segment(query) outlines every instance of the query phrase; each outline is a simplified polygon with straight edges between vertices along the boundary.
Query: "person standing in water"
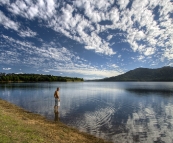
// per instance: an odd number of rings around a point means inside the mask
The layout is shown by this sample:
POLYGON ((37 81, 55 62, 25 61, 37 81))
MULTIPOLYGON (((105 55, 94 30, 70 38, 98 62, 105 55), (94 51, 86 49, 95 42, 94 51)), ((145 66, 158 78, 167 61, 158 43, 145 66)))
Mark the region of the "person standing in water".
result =
POLYGON ((57 89, 54 93, 55 101, 55 106, 53 107, 55 107, 58 106, 56 107, 60 106, 60 97, 59 92, 60 88, 58 86, 57 89))

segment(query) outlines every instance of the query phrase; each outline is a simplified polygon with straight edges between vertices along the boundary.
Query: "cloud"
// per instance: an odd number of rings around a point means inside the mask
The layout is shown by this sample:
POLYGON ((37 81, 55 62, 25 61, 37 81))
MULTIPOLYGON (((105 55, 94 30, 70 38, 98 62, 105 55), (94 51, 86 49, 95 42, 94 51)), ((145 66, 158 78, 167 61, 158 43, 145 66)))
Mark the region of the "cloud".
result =
POLYGON ((56 4, 54 0, 45 1, 41 0, 37 1, 39 2, 29 1, 21 1, 17 0, 17 1, 9 3, 5 3, 8 4, 8 10, 17 15, 19 15, 26 18, 30 19, 34 19, 34 18, 38 17, 42 19, 47 19, 51 17, 55 14, 54 11, 55 13, 56 4))
POLYGON ((1 48, 1 57, 0 59, 2 59, 1 63, 3 63, 3 61, 10 63, 14 63, 12 62, 14 61, 19 64, 31 65, 35 67, 41 67, 43 68, 48 66, 49 64, 49 67, 56 66, 58 66, 58 63, 67 63, 72 62, 71 59, 74 58, 74 59, 77 57, 64 47, 60 48, 61 47, 51 47, 55 45, 53 45, 44 43, 41 48, 33 45, 32 43, 24 41, 17 40, 10 37, 9 36, 1 35, 1 41, 2 41, 8 45, 8 49, 6 45, 3 48, 3 45, 0 46, 1 48), (3 60, 5 59, 10 59, 8 60, 3 60), (22 61, 20 60, 21 58, 22 60, 22 61), (21 52, 16 52, 19 51, 21 52))
MULTIPOLYGON (((69 38, 78 42, 82 44, 85 49, 94 51, 95 53, 99 53, 110 56, 117 53, 117 47, 113 48, 110 40, 119 36, 121 36, 113 32, 117 30, 121 34, 123 34, 123 42, 127 42, 130 46, 131 50, 135 53, 139 53, 140 55, 145 57, 154 56, 157 52, 161 52, 159 59, 172 60, 172 56, 173 44, 172 40, 173 38, 173 29, 172 18, 173 8, 172 3, 168 0, 143 0, 142 2, 139 0, 135 0, 131 1, 127 0, 120 0, 116 1, 112 0, 101 0, 97 1, 89 0, 76 0, 70 3, 74 4, 70 4, 64 1, 60 1, 52 0, 47 1, 41 0, 37 2, 31 1, 21 1, 17 0, 12 2, 0 0, 0 5, 6 7, 8 11, 14 14, 14 16, 20 16, 29 20, 37 19, 44 22, 42 25, 64 35, 69 38), (100 35, 104 34, 104 36, 100 35)), ((37 33, 29 29, 21 30, 20 24, 14 21, 9 18, 2 12, 0 12, 0 24, 4 26, 7 29, 13 29, 18 32, 21 37, 33 37, 37 35, 37 33)), ((50 56, 51 54, 48 55, 47 53, 43 51, 43 56, 50 56)), ((115 40, 115 46, 117 42, 121 42, 119 40, 115 40)), ((41 48, 40 52, 43 50, 41 48)))
POLYGON ((107 35, 107 39, 108 41, 112 39, 113 35, 109 35, 108 37, 107 35))
POLYGON ((45 69, 42 70, 42 71, 47 73, 49 72, 51 72, 45 69))
POLYGON ((2 25, 7 29, 12 29, 16 31, 18 30, 19 26, 19 24, 11 20, 7 17, 6 17, 2 11, 0 11, 0 24, 2 25))
POLYGON ((112 70, 113 71, 109 70, 104 70, 94 69, 96 70, 90 69, 64 69, 60 70, 56 69, 58 70, 54 69, 49 69, 50 71, 54 71, 66 73, 75 74, 80 74, 84 76, 86 80, 87 79, 90 79, 91 77, 95 77, 95 79, 100 79, 102 78, 116 76, 121 74, 123 73, 118 71, 112 70))
POLYGON ((28 28, 26 29, 28 30, 21 30, 19 31, 19 35, 22 37, 34 37, 38 34, 35 32, 34 32, 28 28))
POLYGON ((149 47, 148 49, 147 47, 144 53, 145 56, 147 56, 151 55, 155 53, 155 48, 149 47))
POLYGON ((2 25, 7 29, 12 29, 18 32, 21 37, 33 37, 37 35, 37 34, 38 33, 34 32, 28 28, 26 30, 22 30, 20 24, 18 23, 13 21, 4 15, 4 13, 0 11, 0 24, 2 25))
MULTIPOLYGON (((81 6, 80 1, 74 2, 74 6, 65 3, 63 8, 62 6, 60 10, 62 14, 57 16, 58 12, 56 9, 59 5, 53 0, 45 2, 46 1, 40 1, 35 3, 31 1, 27 2, 21 1, 17 1, 10 3, 5 3, 9 6, 7 7, 9 11, 15 13, 13 14, 19 15, 28 19, 32 19, 37 18, 45 20, 48 26, 54 29, 55 31, 63 33, 64 35, 85 45, 84 48, 89 49, 87 50, 93 49, 96 53, 100 53, 108 55, 112 55, 116 53, 109 46, 109 44, 98 35, 98 30, 93 27, 91 21, 85 18, 79 14, 78 13, 74 16, 72 15, 73 11, 77 8, 75 6, 81 6), (85 29, 88 29, 88 32, 92 32, 92 34, 86 32, 85 29)), ((102 0, 98 2, 89 1, 91 2, 84 1, 83 0, 81 4, 86 3, 84 7, 92 6, 92 8, 95 8, 95 5, 98 9, 102 9, 99 11, 106 11, 109 6, 110 6, 112 2, 110 1, 106 2, 102 0), (91 5, 94 4, 94 6, 91 5)), ((102 12, 102 17, 99 12, 96 12, 90 11, 90 15, 88 10, 86 13, 90 18, 91 20, 96 22, 101 21, 98 19, 105 19, 104 13, 102 12)), ((27 36, 36 35, 32 32, 33 33, 26 31, 24 32, 20 32, 19 35, 24 37, 27 36)))
MULTIPOLYGON (((5 41, 2 43, 6 43, 9 46, 7 51, 7 47, 1 47, 1 56, 0 60, 2 64, 4 60, 9 65, 14 63, 20 65, 31 66, 36 69, 44 69, 41 71, 46 72, 58 71, 60 73, 72 73, 86 75, 86 77, 89 77, 94 76, 100 78, 108 77, 110 76, 114 76, 118 74, 120 74, 120 72, 113 70, 103 70, 99 69, 95 66, 89 63, 84 59, 75 54, 71 51, 64 47, 57 47, 57 46, 54 42, 49 43, 45 43, 40 47, 42 48, 33 45, 32 43, 24 41, 17 40, 8 36, 4 35, 1 35, 1 40, 5 41), (12 52, 8 51, 12 51, 12 49, 16 49, 12 52), (9 59, 11 60, 6 60, 9 59)), ((112 68, 115 68, 116 64, 112 65, 112 68)))
POLYGON ((120 67, 119 66, 115 64, 112 64, 111 67, 116 68, 120 67))
POLYGON ((119 66, 115 64, 103 65, 102 64, 100 69, 99 67, 88 63, 82 62, 80 63, 74 63, 68 64, 69 66, 66 65, 65 67, 60 67, 56 69, 57 68, 47 69, 50 71, 54 71, 67 74, 67 73, 70 74, 75 75, 73 74, 78 74, 83 76, 85 80, 86 79, 99 79, 107 77, 115 76, 119 75, 123 73, 123 71, 119 69, 119 66))
POLYGON ((120 10, 122 10, 126 8, 129 2, 129 0, 118 0, 117 3, 120 7, 120 10))
MULTIPOLYGON (((115 64, 108 64, 107 66, 113 70, 114 69, 120 68, 119 67, 119 66, 115 64)), ((107 69, 107 68, 106 67, 106 69, 107 69)))
POLYGON ((118 58, 121 58, 122 55, 118 55, 118 58))
MULTIPOLYGON (((78 2, 77 0, 76 5, 76 6, 84 9, 85 13, 85 14, 92 22, 97 23, 104 20, 108 20, 112 21, 113 24, 109 26, 102 26, 102 30, 99 29, 101 25, 98 25, 97 31, 98 33, 107 29, 107 28, 116 29, 120 29, 127 33, 127 34, 126 38, 134 52, 138 52, 142 53, 146 56, 150 56, 156 52, 155 48, 146 48, 148 47, 152 47, 163 46, 165 42, 166 38, 171 36, 172 29, 171 23, 172 24, 171 19, 168 15, 173 10, 172 6, 165 3, 170 3, 170 1, 163 2, 155 1, 148 1, 146 0, 142 2, 138 0, 133 1, 132 4, 131 9, 126 8, 129 3, 129 1, 120 0, 116 3, 120 6, 120 10, 124 10, 123 11, 119 11, 116 7, 112 7, 111 10, 106 9, 108 8, 106 5, 104 10, 100 9, 98 10, 99 4, 101 8, 101 6, 99 3, 97 4, 90 2, 92 1, 87 1, 87 3, 85 0, 78 2), (154 8, 156 8, 159 4, 160 6, 160 16, 165 19, 165 20, 161 22, 155 19, 155 16, 159 14, 158 13, 154 13, 154 8), (160 36, 162 38, 161 42, 156 39, 160 36), (145 42, 146 44, 145 46, 140 44, 141 42, 145 42), (166 29, 161 28, 160 26, 164 26, 166 29), (169 30, 166 27, 169 27, 170 30, 169 30), (146 28, 144 31, 144 27, 146 28), (160 35, 164 34, 164 36, 160 35), (171 32, 166 32, 169 31, 171 31, 171 32)), ((88 49, 93 49, 89 45, 88 49)), ((108 40, 112 37, 107 37, 107 41, 108 40)), ((172 45, 168 43, 169 47, 170 46, 172 45)), ((111 6, 110 2, 108 5, 111 6)))
MULTIPOLYGON (((104 70, 107 68, 104 68, 100 69, 93 65, 92 65, 85 60, 75 54, 64 47, 60 48, 61 47, 55 47, 56 44, 52 42, 50 43, 45 43, 40 47, 42 48, 34 46, 32 43, 16 40, 10 37, 3 35, 0 38, 5 40, 9 46, 10 47, 12 47, 16 49, 16 53, 12 53, 14 59, 15 60, 11 60, 8 50, 0 52, 5 54, 1 56, 1 57, 5 59, 9 59, 8 64, 14 63, 12 62, 15 61, 17 62, 14 64, 20 64, 20 65, 24 64, 26 66, 31 66, 34 68, 43 69, 43 72, 49 72, 56 71, 60 73, 73 74, 79 74, 83 75, 87 78, 88 76, 88 78, 92 76, 99 78, 101 78, 113 76, 120 74, 121 72, 114 70, 104 70), (19 51, 19 49, 21 54, 17 54, 17 51, 19 51), (24 55, 21 53, 25 53, 24 55)), ((118 67, 117 65, 113 64, 110 67, 114 69, 118 67)), ((3 60, 6 61, 7 63, 7 60, 3 60)))
POLYGON ((172 60, 173 58, 173 48, 169 48, 171 49, 165 49, 164 51, 163 58, 168 58, 166 59, 172 60))
POLYGON ((4 4, 3 5, 11 3, 8 1, 10 0, 6 0, 4 1, 5 0, 0 0, 0 4, 4 4))
POLYGON ((97 53, 102 53, 108 55, 112 55, 116 53, 109 47, 109 43, 108 43, 100 37, 92 24, 92 23, 83 17, 77 14, 73 18, 72 13, 74 9, 72 6, 67 5, 65 9, 63 6, 62 10, 63 14, 59 17, 59 20, 57 19, 51 23, 51 26, 54 30, 62 33, 68 37, 77 41, 85 45, 84 48, 88 50, 93 50, 97 53), (58 25, 56 21, 60 21, 58 25), (87 28, 87 32, 86 30, 87 28))
POLYGON ((139 57, 138 55, 138 60, 140 61, 144 61, 142 60, 145 59, 145 56, 141 55, 139 57))
POLYGON ((3 70, 11 70, 11 68, 3 68, 3 70))

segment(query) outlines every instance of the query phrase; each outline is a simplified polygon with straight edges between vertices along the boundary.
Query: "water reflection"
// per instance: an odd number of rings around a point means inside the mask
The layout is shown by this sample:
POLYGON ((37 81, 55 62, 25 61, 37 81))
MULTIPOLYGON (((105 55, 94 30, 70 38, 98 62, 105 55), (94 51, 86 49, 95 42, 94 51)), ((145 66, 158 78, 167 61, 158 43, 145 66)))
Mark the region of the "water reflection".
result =
POLYGON ((18 105, 30 111, 41 114, 52 120, 57 121, 61 120, 61 121, 82 131, 84 131, 99 137, 118 143, 129 142, 127 143, 141 142, 139 143, 167 142, 165 143, 173 142, 173 83, 139 83, 135 82, 121 83, 86 83, 33 83, 30 88, 30 84, 26 84, 0 85, 0 98, 2 98, 18 105), (61 107, 54 107, 54 91, 57 86, 61 88, 60 92, 61 98, 61 107))
POLYGON ((153 108, 152 107, 148 108, 143 108, 138 111, 133 113, 131 117, 130 115, 127 121, 126 127, 128 130, 128 135, 127 133, 128 140, 131 139, 131 142, 135 141, 143 143, 144 142, 150 143, 155 142, 160 142, 171 143, 173 140, 173 136, 172 138, 173 132, 172 124, 173 122, 173 117, 172 119, 173 114, 173 105, 169 105, 165 106, 163 105, 161 106, 165 108, 160 108, 159 111, 155 112, 157 111, 153 108), (157 113, 161 112, 160 113, 160 114, 157 113))
POLYGON ((54 115, 55 113, 54 121, 59 121, 60 116, 59 113, 58 106, 54 106, 54 115))
POLYGON ((148 95, 153 93, 159 95, 169 96, 173 94, 173 90, 171 89, 146 89, 136 88, 133 88, 129 89, 125 89, 126 91, 137 94, 138 95, 148 95))

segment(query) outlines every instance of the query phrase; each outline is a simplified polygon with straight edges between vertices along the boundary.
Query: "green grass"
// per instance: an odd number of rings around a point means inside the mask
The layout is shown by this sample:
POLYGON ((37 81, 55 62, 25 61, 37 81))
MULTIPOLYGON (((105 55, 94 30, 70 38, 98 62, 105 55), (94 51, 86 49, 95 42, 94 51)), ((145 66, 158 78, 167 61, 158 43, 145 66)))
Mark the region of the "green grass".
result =
POLYGON ((18 142, 23 143, 40 142, 44 142, 44 139, 41 137, 39 132, 34 128, 28 124, 28 125, 18 121, 15 119, 9 116, 1 114, 3 113, 1 111, 0 113, 0 131, 0 143, 7 143, 18 142))

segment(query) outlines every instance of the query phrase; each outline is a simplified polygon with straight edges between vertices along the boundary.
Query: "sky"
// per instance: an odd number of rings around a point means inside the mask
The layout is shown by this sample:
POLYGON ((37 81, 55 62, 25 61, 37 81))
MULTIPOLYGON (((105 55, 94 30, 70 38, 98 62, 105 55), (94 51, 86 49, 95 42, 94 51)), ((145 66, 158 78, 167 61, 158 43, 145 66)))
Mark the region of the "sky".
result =
POLYGON ((173 66, 173 1, 169 0, 0 0, 0 72, 7 73, 26 73, 47 74, 61 76, 79 77, 86 79, 96 79, 120 75, 121 74, 139 67, 150 68, 159 68, 165 66, 173 66))

